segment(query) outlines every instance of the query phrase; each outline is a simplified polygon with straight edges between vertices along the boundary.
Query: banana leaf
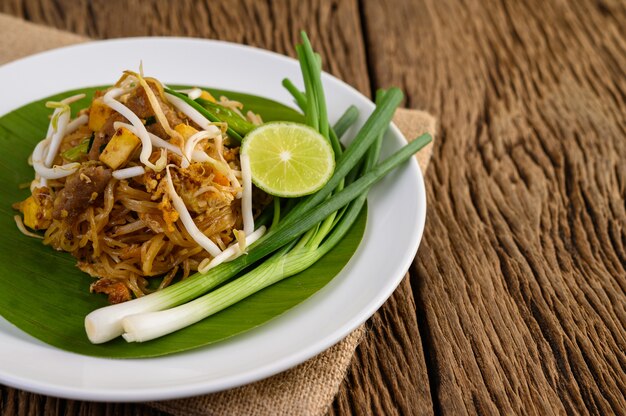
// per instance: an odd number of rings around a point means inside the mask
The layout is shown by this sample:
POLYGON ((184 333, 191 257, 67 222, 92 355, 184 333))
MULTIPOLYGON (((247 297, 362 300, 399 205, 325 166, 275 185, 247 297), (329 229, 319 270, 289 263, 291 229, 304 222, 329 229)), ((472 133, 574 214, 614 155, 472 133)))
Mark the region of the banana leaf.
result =
MULTIPOLYGON (((223 340, 256 327, 282 314, 311 296, 337 275, 353 255, 363 235, 366 218, 365 210, 346 237, 329 253, 308 270, 271 286, 217 314, 187 328, 165 337, 144 343, 127 343, 120 338, 105 344, 94 345, 89 342, 84 332, 83 322, 85 315, 97 308, 107 305, 106 296, 89 293, 89 286, 94 280, 75 266, 76 261, 69 253, 58 252, 36 239, 24 235, 17 229, 13 217, 18 212, 12 209, 12 204, 26 198, 29 194, 28 187, 24 188, 34 177, 33 169, 27 163, 27 159, 37 142, 45 135, 51 110, 44 107, 45 101, 56 100, 82 92, 87 94, 86 98, 72 105, 73 116, 77 110, 88 106, 94 92, 105 87, 94 87, 59 94, 28 104, 0 118, 0 233, 0 315, 20 329, 38 339, 55 347, 84 355, 115 358, 129 358, 152 357, 193 349, 223 340)), ((278 120, 303 121, 303 116, 290 108, 270 100, 241 93, 209 89, 214 96, 224 95, 231 99, 241 101, 246 108, 260 114, 265 121, 278 120)))

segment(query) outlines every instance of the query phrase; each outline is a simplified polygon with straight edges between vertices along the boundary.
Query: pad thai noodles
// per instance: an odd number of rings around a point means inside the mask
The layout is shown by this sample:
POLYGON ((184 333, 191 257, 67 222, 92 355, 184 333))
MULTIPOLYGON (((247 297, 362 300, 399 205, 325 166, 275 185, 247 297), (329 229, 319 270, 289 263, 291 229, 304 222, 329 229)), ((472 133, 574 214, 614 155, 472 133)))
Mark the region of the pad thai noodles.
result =
MULTIPOLYGON (((149 293, 149 278, 160 276, 159 289, 168 286, 174 279, 185 278, 197 270, 204 271, 216 263, 243 253, 255 227, 249 224, 271 198, 255 188, 252 199, 252 184, 242 175, 238 143, 229 136, 227 123, 209 121, 181 99, 166 92, 159 81, 128 70, 113 87, 95 94, 89 107, 81 110, 72 118, 69 105, 85 96, 81 95, 46 104, 53 110, 47 135, 35 148, 30 159, 35 171, 35 180, 30 184, 31 196, 13 206, 24 215, 15 217, 18 225, 25 234, 37 236, 25 228, 44 231, 43 243, 57 250, 71 253, 77 260, 78 268, 96 278, 90 288, 92 292, 107 294, 110 303, 119 303, 149 293)), ((199 97, 227 109, 255 126, 263 122, 256 113, 243 114, 241 104, 223 97, 218 101, 206 91, 194 89, 184 92, 194 99, 199 97)))

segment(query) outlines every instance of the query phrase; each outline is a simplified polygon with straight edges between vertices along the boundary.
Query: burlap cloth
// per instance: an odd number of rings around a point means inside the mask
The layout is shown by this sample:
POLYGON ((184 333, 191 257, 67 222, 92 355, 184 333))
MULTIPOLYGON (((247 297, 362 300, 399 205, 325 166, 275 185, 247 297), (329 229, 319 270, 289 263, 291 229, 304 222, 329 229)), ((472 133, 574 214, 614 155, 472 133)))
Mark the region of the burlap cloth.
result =
MULTIPOLYGON (((217 393, 182 399, 148 403, 153 407, 178 415, 320 415, 325 413, 331 404, 340 386, 355 350, 365 333, 364 326, 361 326, 336 345, 298 366, 282 373, 249 385, 217 393)), ((0 65, 37 52, 90 40, 88 38, 33 24, 0 13, 0 65)), ((407 138, 413 138, 424 132, 435 133, 435 119, 427 113, 415 110, 399 109, 393 120, 407 138)), ((423 172, 426 170, 432 151, 432 144, 416 155, 423 172)))

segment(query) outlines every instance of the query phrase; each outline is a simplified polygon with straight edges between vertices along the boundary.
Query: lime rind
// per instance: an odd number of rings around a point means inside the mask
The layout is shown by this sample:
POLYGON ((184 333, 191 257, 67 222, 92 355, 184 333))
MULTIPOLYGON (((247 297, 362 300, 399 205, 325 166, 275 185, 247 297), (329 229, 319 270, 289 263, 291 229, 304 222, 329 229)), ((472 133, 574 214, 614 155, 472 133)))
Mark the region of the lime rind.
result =
POLYGON ((292 122, 271 122, 258 127, 247 134, 242 143, 241 153, 249 155, 252 181, 259 188, 272 195, 282 197, 298 197, 311 194, 319 190, 328 182, 334 171, 335 166, 334 153, 328 140, 318 132, 309 126, 292 122))

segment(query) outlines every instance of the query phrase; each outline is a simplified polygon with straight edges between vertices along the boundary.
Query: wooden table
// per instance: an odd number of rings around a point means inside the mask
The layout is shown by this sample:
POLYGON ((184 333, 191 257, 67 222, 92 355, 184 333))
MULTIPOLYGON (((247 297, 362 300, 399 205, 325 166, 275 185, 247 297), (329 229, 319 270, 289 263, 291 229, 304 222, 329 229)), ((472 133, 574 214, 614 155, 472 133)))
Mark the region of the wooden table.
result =
MULTIPOLYGON (((406 106, 428 110, 439 118, 437 143, 427 178, 429 206, 425 235, 411 272, 388 302, 368 323, 369 332, 331 409, 332 414, 626 414, 626 77, 625 2, 618 0, 579 1, 535 0, 505 2, 490 0, 355 1, 234 1, 2 0, 0 11, 95 38, 147 35, 195 36, 246 43, 293 56, 299 29, 305 29, 326 59, 326 69, 371 97, 377 87, 399 86, 406 92, 406 106)), ((159 414, 141 405, 83 403, 44 397, 2 388, 0 414, 159 414)))

